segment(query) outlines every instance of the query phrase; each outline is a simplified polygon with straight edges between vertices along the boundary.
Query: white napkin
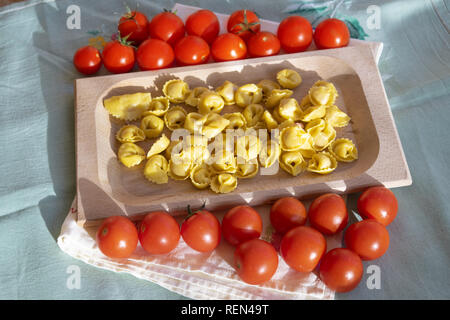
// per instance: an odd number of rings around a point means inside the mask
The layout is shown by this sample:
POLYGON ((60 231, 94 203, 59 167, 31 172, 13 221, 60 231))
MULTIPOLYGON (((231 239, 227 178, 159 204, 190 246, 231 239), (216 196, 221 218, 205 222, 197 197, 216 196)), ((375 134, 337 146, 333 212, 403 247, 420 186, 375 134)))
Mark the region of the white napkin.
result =
MULTIPOLYGON (((234 248, 222 239, 221 244, 211 253, 206 254, 197 252, 187 246, 181 237, 178 247, 166 255, 151 255, 145 252, 140 245, 129 259, 112 259, 104 256, 98 248, 95 239, 96 227, 89 227, 83 228, 76 223, 76 202, 75 200, 62 226, 61 233, 57 241, 60 249, 73 257, 93 266, 117 272, 126 272, 139 278, 151 281, 169 290, 193 299, 231 299, 235 300, 252 299, 334 299, 334 292, 326 287, 318 277, 316 272, 302 273, 290 269, 280 256, 278 270, 271 280, 262 285, 249 285, 240 280, 232 265, 234 248)), ((277 248, 280 240, 277 234, 273 234, 273 230, 269 221, 269 215, 270 205, 254 207, 261 215, 263 222, 263 233, 261 238, 272 243, 277 248)), ((338 234, 332 237, 327 237, 328 250, 339 247, 342 235, 338 234)), ((216 214, 220 221, 225 212, 220 212, 216 214)), ((176 217, 180 223, 183 217, 176 217)))

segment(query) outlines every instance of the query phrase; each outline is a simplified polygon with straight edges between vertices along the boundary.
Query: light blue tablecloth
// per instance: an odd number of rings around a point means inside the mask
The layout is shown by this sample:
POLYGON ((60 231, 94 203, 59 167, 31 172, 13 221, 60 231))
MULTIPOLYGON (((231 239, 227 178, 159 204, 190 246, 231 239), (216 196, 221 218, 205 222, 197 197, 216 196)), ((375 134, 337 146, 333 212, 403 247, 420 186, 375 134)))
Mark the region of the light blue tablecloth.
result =
MULTIPOLYGON (((123 1, 98 1, 49 0, 23 2, 0 8, 0 299, 178 299, 183 298, 158 286, 124 274, 117 274, 94 268, 69 257, 59 250, 55 240, 75 194, 73 80, 80 76, 72 67, 73 52, 97 33, 111 34, 123 8, 123 1), (67 7, 74 4, 81 8, 81 30, 70 30, 66 27, 67 7), (71 266, 79 266, 81 274, 81 289, 68 289, 67 282, 71 266)), ((381 259, 364 264, 380 266, 382 288, 370 290, 366 287, 367 273, 358 288, 350 293, 337 295, 337 299, 411 299, 450 298, 450 198, 450 128, 450 4, 448 0, 362 1, 303 1, 303 7, 300 1, 183 1, 179 2, 226 13, 242 8, 254 9, 265 19, 279 21, 297 9, 312 21, 332 12, 353 24, 353 35, 384 42, 385 47, 379 66, 413 178, 413 186, 393 190, 401 206, 398 217, 389 228, 391 243, 389 251, 381 259), (370 29, 374 7, 367 8, 376 4, 381 11, 379 29, 370 29)), ((172 8, 174 1, 139 1, 139 8, 151 16, 164 8, 172 8)), ((351 207, 355 205, 357 194, 350 197, 351 207)), ((130 6, 134 8, 134 1, 129 1, 130 6)))

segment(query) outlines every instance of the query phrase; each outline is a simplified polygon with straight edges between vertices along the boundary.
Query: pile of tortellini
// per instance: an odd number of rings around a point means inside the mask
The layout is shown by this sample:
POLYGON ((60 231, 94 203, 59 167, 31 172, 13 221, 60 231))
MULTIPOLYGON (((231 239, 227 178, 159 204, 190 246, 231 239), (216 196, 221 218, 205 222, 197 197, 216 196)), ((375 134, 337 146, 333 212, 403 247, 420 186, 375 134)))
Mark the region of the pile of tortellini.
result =
POLYGON ((357 148, 351 140, 344 138, 336 138, 336 129, 349 125, 350 117, 335 105, 338 92, 332 83, 322 80, 317 81, 300 102, 291 97, 295 88, 301 84, 303 78, 293 69, 283 69, 277 73, 275 81, 265 79, 257 83, 250 83, 238 86, 228 80, 215 89, 204 87, 190 88, 187 82, 180 79, 168 80, 163 87, 163 96, 152 98, 150 93, 143 92, 112 97, 104 100, 104 107, 114 117, 127 122, 117 132, 116 139, 121 143, 117 155, 120 162, 128 168, 139 165, 145 160, 144 177, 155 184, 168 183, 169 178, 176 180, 190 180, 197 189, 209 188, 216 193, 229 193, 237 187, 238 179, 251 178, 258 174, 260 167, 268 168, 277 163, 284 170, 294 176, 306 171, 326 175, 336 169, 338 161, 351 162, 358 158, 357 148), (155 139, 147 153, 137 143, 148 139, 155 139), (131 124, 139 120, 141 125, 131 124), (188 113, 187 108, 196 110, 188 113))

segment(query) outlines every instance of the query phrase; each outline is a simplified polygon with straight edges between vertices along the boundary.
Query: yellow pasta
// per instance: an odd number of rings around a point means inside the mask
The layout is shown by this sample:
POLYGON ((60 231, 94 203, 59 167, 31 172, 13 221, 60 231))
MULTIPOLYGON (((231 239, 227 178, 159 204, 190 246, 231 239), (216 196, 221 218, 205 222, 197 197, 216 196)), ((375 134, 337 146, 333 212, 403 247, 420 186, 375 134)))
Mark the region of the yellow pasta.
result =
POLYGON ((146 179, 154 183, 159 184, 163 184, 168 183, 168 167, 169 169, 168 161, 161 155, 157 154, 150 157, 147 161, 144 168, 144 175, 146 179))
POLYGON ((259 155, 259 161, 262 167, 267 168, 273 165, 278 159, 281 153, 280 144, 273 140, 268 140, 267 143, 262 143, 262 147, 260 152, 259 155))
POLYGON ((246 119, 242 113, 240 112, 236 112, 232 113, 228 113, 223 115, 225 119, 229 120, 229 123, 226 129, 231 129, 236 130, 240 129, 245 130, 247 125, 247 123, 246 119))
POLYGON ((185 81, 178 79, 174 79, 166 82, 163 87, 163 91, 164 95, 168 98, 170 102, 175 103, 181 103, 185 101, 188 96, 190 92, 189 86, 188 85, 185 81))
POLYGON ((347 126, 351 119, 347 114, 340 110, 337 106, 333 105, 331 105, 327 107, 325 117, 324 115, 324 120, 334 127, 343 127, 347 126))
POLYGON ((301 120, 303 116, 303 112, 298 103, 296 99, 292 98, 283 98, 280 102, 278 106, 276 108, 277 115, 278 115, 285 120, 290 120, 297 121, 301 120))
POLYGON ((281 153, 280 158, 280 167, 291 175, 296 176, 305 171, 307 164, 302 155, 299 151, 292 151, 290 152, 285 152, 281 153))
POLYGON ((203 125, 203 122, 204 118, 202 114, 195 112, 191 112, 187 114, 187 115, 184 122, 184 128, 191 132, 192 133, 198 133, 200 132, 203 125))
POLYGON ((265 80, 262 80, 256 85, 262 89, 263 96, 269 96, 273 89, 280 89, 280 85, 277 83, 271 80, 263 79, 265 80))
POLYGON ((214 171, 216 173, 235 173, 237 168, 237 162, 233 152, 232 152, 228 150, 224 149, 222 150, 217 150, 212 154, 210 159, 208 163, 214 171))
POLYGON ((308 94, 312 103, 316 105, 327 105, 329 106, 334 104, 336 99, 339 96, 335 87, 332 83, 323 80, 319 80, 312 86, 308 94))
POLYGON ((151 139, 159 136, 164 128, 164 121, 160 118, 156 116, 152 115, 148 115, 141 120, 141 128, 145 134, 147 138, 151 139))
POLYGON ((238 106, 243 107, 245 107, 251 104, 258 104, 262 99, 262 89, 255 84, 247 84, 238 88, 235 93, 235 102, 238 106))
POLYGON ((149 105, 148 110, 143 113, 143 116, 152 115, 159 116, 163 116, 168 110, 170 106, 169 98, 162 96, 161 97, 157 97, 152 99, 149 105))
POLYGON ((315 119, 308 123, 305 128, 308 133, 312 136, 314 142, 313 146, 316 151, 321 151, 325 149, 336 137, 336 132, 332 126, 329 123, 322 119, 315 119))
POLYGON ((180 107, 181 106, 178 106, 170 108, 164 116, 164 121, 168 129, 172 131, 178 129, 183 128, 187 114, 187 113, 184 108, 180 107))
POLYGON ((223 85, 216 89, 216 92, 223 98, 225 105, 231 105, 235 104, 235 93, 237 89, 237 86, 231 82, 227 80, 222 84, 223 85))
POLYGON ((245 119, 246 119, 246 123, 248 128, 254 127, 257 123, 261 121, 264 112, 264 108, 261 104, 252 103, 245 107, 245 108, 242 113, 245 119))
POLYGON ((144 131, 134 125, 123 125, 116 134, 116 138, 119 142, 123 143, 128 142, 135 142, 144 141, 146 137, 144 131))
POLYGON ((197 87, 190 91, 190 92, 185 101, 185 103, 193 107, 198 107, 201 95, 206 92, 210 92, 210 90, 208 88, 204 87, 197 87))
POLYGON ((254 177, 258 172, 259 170, 258 160, 256 158, 249 160, 238 158, 237 161, 237 165, 236 176, 239 178, 246 179, 254 177))
POLYGON ((308 122, 313 120, 322 118, 325 116, 327 107, 324 105, 319 105, 317 106, 313 106, 309 107, 305 110, 303 112, 301 119, 301 121, 308 122))
POLYGON ((262 119, 265 124, 266 128, 269 130, 275 129, 277 128, 279 124, 278 123, 274 118, 271 113, 267 110, 265 110, 263 114, 262 119))
POLYGON ((205 189, 209 187, 211 183, 212 173, 212 172, 208 165, 204 164, 199 164, 194 166, 191 170, 190 175, 191 182, 196 188, 201 189, 205 189))
POLYGON ((109 98, 104 100, 104 106, 107 111, 114 117, 123 120, 129 121, 136 120, 140 118, 144 112, 148 110, 151 100, 151 93, 135 93, 133 94, 126 94, 118 96, 113 96, 109 98))
POLYGON ((146 158, 145 153, 145 152, 142 148, 135 144, 130 142, 129 142, 121 144, 118 150, 118 158, 120 162, 124 165, 129 168, 138 165, 146 158))
POLYGON ((169 147, 170 143, 170 141, 168 137, 164 134, 162 134, 162 136, 157 140, 153 143, 151 147, 147 153, 147 159, 154 155, 159 154, 163 152, 169 147))
POLYGON ((213 112, 211 112, 205 115, 204 115, 202 120, 203 124, 202 129, 201 127, 200 133, 209 139, 213 138, 214 137, 220 133, 229 125, 230 121, 218 114, 213 112))
POLYGON ((291 89, 297 88, 296 87, 301 84, 302 80, 301 76, 294 70, 290 69, 283 69, 277 73, 277 79, 278 83, 284 88, 291 89))
POLYGON ((281 130, 279 139, 280 141, 280 146, 283 151, 297 151, 302 148, 302 146, 306 143, 311 136, 305 132, 301 127, 297 126, 290 126, 281 130))
POLYGON ((218 93, 207 91, 202 94, 199 99, 198 105, 198 109, 201 114, 207 114, 211 112, 220 113, 224 107, 225 103, 223 99, 218 93))
POLYGON ((308 171, 320 174, 327 174, 335 170, 337 166, 337 162, 333 155, 332 155, 328 152, 324 151, 324 152, 317 153, 313 155, 311 159, 309 160, 307 168, 306 168, 308 171))
POLYGON ((227 193, 231 192, 236 189, 237 185, 237 181, 236 177, 232 174, 228 173, 223 173, 214 176, 211 181, 211 185, 210 186, 211 190, 217 193, 227 193))
POLYGON ((328 148, 329 152, 339 161, 344 162, 351 162, 357 159, 358 159, 358 152, 356 147, 354 143, 349 139, 344 138, 340 138, 332 142, 328 148))
POLYGON ((265 107, 271 109, 277 106, 283 98, 289 98, 293 93, 293 91, 288 89, 273 89, 270 93, 265 100, 264 105, 265 103, 265 107))
POLYGON ((261 143, 259 138, 255 135, 243 135, 245 136, 238 137, 236 141, 235 150, 236 154, 238 157, 248 161, 252 159, 256 159, 261 149, 261 143))

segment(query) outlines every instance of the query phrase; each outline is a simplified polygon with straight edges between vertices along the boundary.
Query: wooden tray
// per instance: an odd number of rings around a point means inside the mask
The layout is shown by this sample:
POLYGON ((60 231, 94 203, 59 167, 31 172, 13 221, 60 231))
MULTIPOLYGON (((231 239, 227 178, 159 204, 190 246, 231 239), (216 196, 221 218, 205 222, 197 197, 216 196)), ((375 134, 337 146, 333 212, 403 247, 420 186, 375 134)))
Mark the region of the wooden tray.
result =
POLYGON ((213 210, 241 203, 256 205, 271 201, 282 196, 291 195, 304 198, 327 192, 347 193, 357 191, 369 186, 382 184, 390 188, 410 185, 412 181, 385 92, 370 46, 360 46, 328 50, 316 51, 204 65, 90 78, 79 79, 75 81, 76 93, 75 111, 76 115, 76 148, 78 220, 81 224, 114 215, 127 215, 137 219, 140 213, 161 209, 175 213, 186 208, 187 204, 196 207, 206 202, 208 209, 213 210), (333 82, 340 94, 336 104, 352 117, 351 125, 338 131, 338 137, 347 137, 355 141, 359 151, 359 160, 352 163, 339 163, 338 168, 331 174, 323 176, 311 173, 306 173, 293 177, 281 170, 275 175, 267 175, 239 181, 238 188, 230 194, 216 194, 209 190, 197 190, 187 181, 172 181, 164 185, 153 184, 144 179, 141 168, 128 169, 119 163, 116 156, 118 145, 114 136, 122 123, 111 119, 103 106, 103 99, 119 94, 149 91, 155 96, 161 95, 161 87, 166 80, 177 77, 187 81, 191 87, 208 85, 214 88, 227 79, 239 85, 266 79, 274 79, 276 72, 283 68, 291 68, 297 70, 303 78, 303 84, 294 91, 294 97, 300 100, 315 81, 323 79, 333 82))

